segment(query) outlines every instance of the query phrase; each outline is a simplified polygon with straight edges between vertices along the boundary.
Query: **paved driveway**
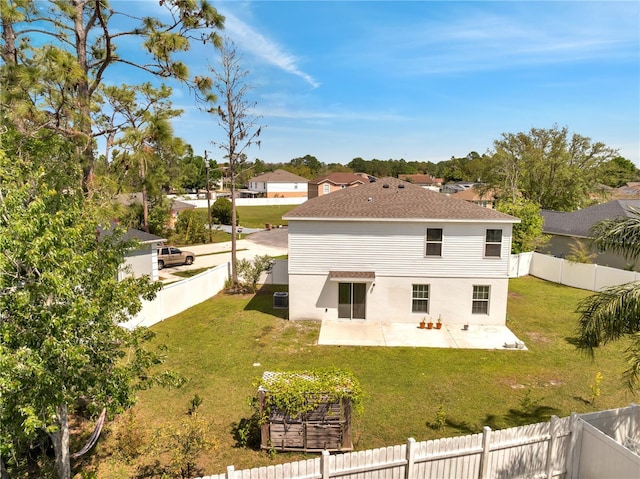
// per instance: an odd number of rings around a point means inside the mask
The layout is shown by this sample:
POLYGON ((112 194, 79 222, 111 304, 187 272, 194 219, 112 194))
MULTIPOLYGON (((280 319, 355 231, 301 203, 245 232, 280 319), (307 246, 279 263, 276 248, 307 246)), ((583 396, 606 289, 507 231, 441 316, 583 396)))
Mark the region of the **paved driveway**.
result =
MULTIPOLYGON (((184 265, 165 268, 159 271, 160 280, 166 283, 185 279, 171 273, 178 271, 184 271, 205 268, 211 268, 231 261, 231 242, 186 246, 180 248, 193 252, 197 257, 192 265, 184 265)), ((259 255, 268 255, 274 257, 288 254, 287 241, 287 228, 282 228, 264 232, 254 233, 236 242, 238 259, 251 259, 259 255), (264 234, 264 238, 258 241, 254 240, 255 235, 264 234), (270 233, 276 233, 270 237, 270 233)))

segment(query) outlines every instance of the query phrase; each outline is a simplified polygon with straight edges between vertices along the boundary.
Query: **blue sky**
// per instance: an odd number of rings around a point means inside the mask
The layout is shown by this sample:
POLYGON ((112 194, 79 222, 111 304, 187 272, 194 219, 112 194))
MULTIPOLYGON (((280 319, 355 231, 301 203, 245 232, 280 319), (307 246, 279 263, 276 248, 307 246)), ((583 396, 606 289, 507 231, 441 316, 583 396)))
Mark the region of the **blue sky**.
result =
MULTIPOLYGON (((261 116, 262 144, 247 151, 249 161, 258 158, 267 162, 285 162, 310 153, 324 163, 347 163, 354 158, 399 159, 435 162, 465 155, 471 151, 485 153, 502 134, 558 125, 619 150, 621 155, 640 165, 640 1, 542 1, 435 1, 226 1, 212 3, 226 18, 224 34, 235 42, 253 88, 248 99, 258 102, 254 113, 261 116)), ((174 105, 186 111, 174 124, 176 134, 191 144, 198 155, 206 150, 220 162, 222 152, 209 142, 223 139, 216 118, 198 110, 186 91, 176 87, 174 105)), ((197 44, 185 58, 193 73, 205 73, 207 64, 216 65, 218 58, 214 49, 197 44)), ((137 1, 134 7, 151 15, 158 2, 137 1)))

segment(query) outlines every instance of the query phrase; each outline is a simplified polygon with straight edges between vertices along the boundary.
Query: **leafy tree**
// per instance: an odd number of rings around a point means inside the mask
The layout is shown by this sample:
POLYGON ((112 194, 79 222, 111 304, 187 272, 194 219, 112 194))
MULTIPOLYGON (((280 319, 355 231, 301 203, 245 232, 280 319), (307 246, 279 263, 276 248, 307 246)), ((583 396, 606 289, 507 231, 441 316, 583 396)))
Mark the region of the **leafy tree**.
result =
POLYGON ((625 185, 627 182, 636 181, 640 178, 640 172, 636 167, 634 163, 623 157, 618 156, 602 163, 598 169, 598 177, 600 182, 611 187, 617 187, 625 185))
POLYGON ((361 157, 357 157, 357 158, 352 159, 346 166, 352 170, 352 171, 357 172, 369 173, 367 164, 366 160, 362 159, 361 157))
MULTIPOLYGON (((230 225, 233 220, 233 216, 232 212, 233 208, 232 202, 226 198, 218 198, 213 204, 211 208, 213 217, 218 223, 226 225, 230 225)), ((236 212, 236 221, 239 222, 239 217, 236 212)))
POLYGON ((111 143, 114 148, 112 173, 120 178, 119 184, 127 182, 132 189, 142 193, 143 218, 142 229, 149 233, 149 196, 162 197, 161 186, 168 181, 167 171, 176 164, 178 157, 184 154, 186 150, 185 144, 178 138, 174 137, 170 120, 179 115, 182 111, 173 109, 169 100, 171 89, 163 85, 159 88, 153 88, 150 83, 132 87, 125 85, 119 87, 111 86, 104 88, 105 96, 117 115, 110 115, 110 124, 118 117, 120 137, 111 136, 111 143))
POLYGON ((242 259, 238 261, 238 274, 241 285, 250 291, 255 292, 257 288, 257 284, 263 272, 267 271, 271 266, 272 257, 266 255, 261 255, 254 257, 253 261, 246 259, 242 259))
MULTIPOLYGON (((640 282, 637 281, 606 288, 586 298, 579 303, 577 310, 580 315, 578 326, 578 346, 593 356, 595 347, 624 338, 629 338, 629 345, 626 351, 629 367, 624 374, 628 387, 633 390, 637 385, 640 374, 640 282)), ((623 255, 634 263, 640 255, 640 211, 633 209, 632 216, 602 221, 592 228, 591 239, 599 249, 623 255)))
POLYGON ((521 222, 513 225, 512 252, 514 254, 525 252, 532 251, 546 242, 548 238, 542 234, 544 220, 540 214, 540 207, 535 203, 518 197, 514 202, 509 198, 498 201, 496 206, 496 210, 519 218, 521 222))
POLYGON ((237 267, 237 251, 236 240, 237 214, 235 204, 235 190, 236 176, 241 170, 246 157, 245 153, 248 148, 254 144, 260 146, 259 136, 262 127, 258 125, 260 117, 253 114, 254 103, 249 102, 246 98, 251 87, 246 81, 249 71, 242 69, 241 58, 233 42, 226 39, 223 44, 220 56, 220 71, 213 71, 214 79, 214 89, 221 99, 221 105, 208 111, 218 116, 218 123, 225 133, 225 141, 211 142, 224 151, 229 162, 230 188, 232 208, 231 213, 232 240, 231 251, 231 282, 234 288, 238 284, 237 267))
POLYGON ((190 78, 186 64, 176 59, 176 55, 189 50, 191 40, 220 45, 220 39, 216 31, 223 27, 224 17, 205 1, 187 0, 166 0, 159 2, 167 14, 162 16, 138 18, 127 11, 120 11, 112 7, 107 0, 95 0, 49 1, 45 4, 35 0, 0 0, 0 10, 2 14, 2 42, 0 52, 3 62, 0 89, 2 93, 0 104, 20 132, 28 135, 45 127, 74 141, 80 155, 85 189, 91 183, 95 167, 94 138, 110 132, 98 129, 91 116, 110 68, 115 65, 125 66, 154 77, 173 78, 185 83, 202 98, 210 98, 211 79, 201 77, 190 78), (142 48, 129 55, 120 45, 133 39, 140 42, 142 48))
POLYGON ((295 169, 304 167, 308 173, 307 172, 308 177, 313 177, 317 176, 322 169, 323 165, 317 158, 308 154, 303 157, 295 158, 290 161, 289 165, 295 169))
MULTIPOLYGON (((0 160, 0 338, 0 454, 9 469, 18 472, 30 444, 42 432, 52 439, 58 478, 67 479, 71 476, 69 448, 69 417, 81 397, 89 403, 89 409, 94 412, 106 408, 111 414, 120 412, 135 403, 137 389, 148 386, 161 378, 148 374, 149 367, 159 362, 161 357, 144 349, 143 344, 152 334, 146 329, 128 330, 117 326, 141 309, 141 298, 152 299, 158 288, 148 277, 117 279, 124 253, 133 245, 122 242, 123 231, 114 229, 100 238, 94 212, 78 190, 53 188, 45 169, 20 158, 8 158, 1 154, 0 160)), ((176 379, 169 375, 165 379, 176 379)))
POLYGON ((555 126, 549 129, 532 128, 528 133, 503 134, 501 139, 494 142, 494 150, 491 156, 491 164, 486 173, 485 183, 499 190, 513 201, 521 195, 526 199, 538 204, 544 209, 563 211, 574 210, 587 202, 589 193, 597 183, 597 172, 600 165, 613 157, 616 152, 599 142, 592 143, 591 139, 577 134, 569 135, 568 129, 555 126))

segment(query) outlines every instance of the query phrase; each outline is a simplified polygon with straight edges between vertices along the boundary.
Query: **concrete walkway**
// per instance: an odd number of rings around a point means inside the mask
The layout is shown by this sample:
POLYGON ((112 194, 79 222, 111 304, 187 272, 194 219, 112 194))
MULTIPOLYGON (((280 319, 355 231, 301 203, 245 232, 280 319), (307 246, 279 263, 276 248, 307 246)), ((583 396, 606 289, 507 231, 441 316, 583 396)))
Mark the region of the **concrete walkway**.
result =
POLYGON ((353 320, 331 321, 326 319, 322 324, 318 342, 319 345, 364 346, 452 348, 471 349, 527 350, 526 346, 505 326, 470 325, 468 330, 463 330, 462 325, 443 325, 441 330, 431 329, 419 329, 417 324, 399 323, 382 323, 353 320))

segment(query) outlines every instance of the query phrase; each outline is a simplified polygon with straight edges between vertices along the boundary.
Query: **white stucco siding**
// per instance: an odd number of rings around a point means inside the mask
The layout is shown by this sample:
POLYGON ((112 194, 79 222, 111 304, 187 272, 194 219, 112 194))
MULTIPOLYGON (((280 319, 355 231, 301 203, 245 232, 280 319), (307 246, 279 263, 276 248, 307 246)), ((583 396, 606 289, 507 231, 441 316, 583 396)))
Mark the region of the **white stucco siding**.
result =
POLYGON ((266 191, 269 193, 297 193, 302 192, 307 193, 307 183, 301 182, 271 182, 266 185, 266 191))
POLYGON ((289 274, 325 274, 333 270, 372 271, 381 276, 410 277, 475 277, 508 278, 508 267, 511 244, 512 225, 508 223, 459 223, 377 222, 301 221, 289 220, 289 274), (442 257, 425 257, 426 227, 443 229, 442 257), (486 229, 502 229, 501 257, 484 257, 485 235, 486 229))
MULTIPOLYGON (((367 283, 366 308, 366 321, 417 323, 426 316, 436 320, 440 316, 444 324, 460 324, 504 325, 506 320, 506 306, 508 290, 508 279, 484 278, 460 278, 386 277, 377 275, 374 282, 367 283), (413 284, 429 284, 429 314, 412 312, 412 288, 413 284), (473 286, 490 286, 489 310, 488 314, 472 314, 473 286)), ((330 281, 327 275, 300 275, 294 274, 289 277, 289 317, 293 320, 311 320, 338 319, 338 282, 330 281)))

